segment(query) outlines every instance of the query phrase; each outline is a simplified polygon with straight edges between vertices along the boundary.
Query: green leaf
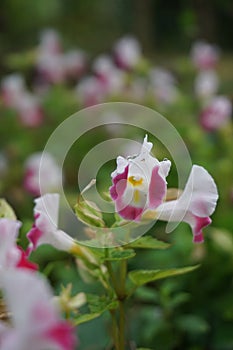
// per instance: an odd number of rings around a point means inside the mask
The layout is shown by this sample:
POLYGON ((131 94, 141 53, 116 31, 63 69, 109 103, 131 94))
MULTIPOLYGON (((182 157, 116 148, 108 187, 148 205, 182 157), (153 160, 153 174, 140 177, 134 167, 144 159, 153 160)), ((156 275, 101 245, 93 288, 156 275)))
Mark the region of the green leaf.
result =
POLYGON ((100 313, 86 313, 88 314, 84 314, 78 315, 78 316, 74 318, 74 324, 77 325, 88 322, 100 316, 102 314, 100 313))
POLYGON ((120 249, 117 248, 113 249, 109 249, 108 256, 103 259, 106 261, 115 261, 124 260, 132 258, 136 255, 135 251, 132 249, 120 249))
POLYGON ((117 308, 118 304, 118 301, 114 299, 115 300, 110 299, 107 297, 103 295, 104 296, 100 296, 92 294, 87 294, 87 302, 91 313, 98 313, 100 314, 107 310, 113 309, 117 308))
POLYGON ((10 219, 15 220, 17 219, 13 209, 12 208, 7 202, 5 199, 1 198, 0 199, 0 218, 6 218, 10 219))
POLYGON ((202 317, 195 315, 182 315, 184 316, 180 316, 176 321, 176 324, 178 328, 189 333, 196 334, 205 333, 209 330, 209 326, 207 322, 202 317))
POLYGON ((135 241, 128 244, 127 243, 127 247, 133 248, 152 249, 166 249, 170 247, 170 244, 164 242, 156 239, 151 236, 143 236, 145 237, 141 237, 135 241))
POLYGON ((138 286, 157 280, 162 279, 168 277, 172 277, 178 275, 184 274, 192 271, 198 268, 200 266, 198 265, 194 266, 188 267, 169 269, 165 270, 138 270, 132 271, 129 273, 129 277, 132 282, 138 286))
POLYGON ((112 300, 105 296, 100 296, 92 294, 86 294, 88 306, 90 312, 85 314, 80 314, 76 317, 74 321, 76 325, 87 322, 98 317, 106 311, 108 310, 115 309, 118 307, 118 301, 116 300, 112 300))

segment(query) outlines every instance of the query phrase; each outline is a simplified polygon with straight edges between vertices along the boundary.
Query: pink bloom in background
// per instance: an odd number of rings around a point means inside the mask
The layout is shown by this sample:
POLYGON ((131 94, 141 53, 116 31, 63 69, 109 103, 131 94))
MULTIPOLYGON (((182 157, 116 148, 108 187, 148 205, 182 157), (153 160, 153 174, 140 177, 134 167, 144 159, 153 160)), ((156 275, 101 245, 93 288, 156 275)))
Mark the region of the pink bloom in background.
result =
POLYGON ((230 120, 231 118, 232 108, 232 104, 230 100, 226 97, 224 96, 215 96, 202 111, 200 115, 200 121, 203 128, 207 131, 213 131, 225 126, 230 120))
POLYGON ((85 54, 82 50, 78 49, 71 50, 64 53, 61 47, 61 44, 59 36, 57 32, 51 29, 43 32, 41 38, 37 54, 37 68, 39 75, 39 80, 41 80, 42 84, 56 84, 64 82, 68 78, 76 78, 83 74, 86 68, 87 59, 85 54))
POLYGON ((75 93, 79 102, 86 107, 92 106, 99 103, 103 102, 105 97, 105 87, 101 80, 101 79, 98 78, 94 76, 90 76, 83 78, 78 84, 75 89, 75 93))
POLYGON ((11 325, 0 321, 0 350, 46 350, 50 349, 59 350, 74 350, 76 341, 75 336, 75 330, 69 322, 61 319, 59 312, 55 307, 52 299, 53 297, 51 290, 47 282, 41 276, 25 270, 12 270, 5 272, 0 272, 4 298, 7 306, 7 310, 11 313, 11 325))
POLYGON ((208 225, 211 221, 209 217, 214 211, 218 197, 217 189, 213 179, 207 171, 202 167, 195 165, 193 166, 185 188, 182 194, 177 200, 165 202, 167 190, 166 178, 170 169, 171 162, 167 160, 160 162, 150 154, 153 144, 147 141, 147 136, 146 136, 139 155, 126 159, 122 157, 117 157, 117 168, 112 174, 112 180, 113 184, 110 190, 111 196, 115 203, 115 207, 118 214, 125 219, 138 221, 149 212, 153 212, 153 217, 161 220, 178 222, 184 221, 190 224, 193 232, 194 242, 199 242, 203 241, 202 228, 208 225))
POLYGON ((27 191, 33 195, 37 196, 41 194, 41 186, 45 192, 53 191, 58 189, 60 185, 61 179, 61 171, 55 160, 51 154, 43 152, 33 153, 26 161, 25 166, 24 186, 27 191), (41 164, 42 157, 43 155, 43 167, 40 168, 41 164))
POLYGON ((42 81, 42 82, 55 84, 63 82, 65 78, 66 73, 64 64, 63 55, 58 52, 53 53, 53 52, 40 51, 38 55, 37 62, 37 69, 42 81))
POLYGON ((19 114, 19 118, 21 122, 24 126, 31 127, 36 127, 41 125, 43 121, 44 118, 42 110, 38 99, 33 95, 28 93, 24 93, 16 109, 19 114))
POLYGON ((195 66, 200 70, 211 69, 215 67, 219 59, 219 50, 217 46, 213 45, 210 44, 204 41, 197 41, 197 42, 193 44, 191 51, 191 58, 195 66))
POLYGON ((61 43, 59 35, 57 31, 53 29, 49 28, 51 29, 46 29, 41 32, 40 38, 40 42, 38 50, 44 51, 52 53, 58 53, 62 51, 61 48, 61 43))
POLYGON ((65 80, 65 71, 62 52, 61 47, 60 39, 58 34, 54 29, 49 29, 42 32, 38 49, 37 56, 37 64, 36 62, 38 72, 41 78, 43 83, 59 83, 65 80))
POLYGON ((26 253, 21 249, 23 248, 18 247, 16 243, 21 225, 19 221, 14 220, 5 218, 1 218, 0 221, 0 271, 5 270, 11 268, 24 268, 33 270, 37 270, 37 266, 33 262, 28 261, 28 257, 26 253))
POLYGON ((177 99, 178 95, 178 90, 176 86, 176 82, 174 77, 171 72, 165 69, 161 68, 155 68, 150 71, 149 76, 151 85, 151 89, 157 100, 161 103, 168 104, 173 102, 177 99))
POLYGON ((74 78, 79 77, 85 72, 87 64, 87 59, 86 55, 83 50, 78 49, 74 49, 65 53, 63 56, 65 71, 66 76, 69 77, 74 78))
POLYGON ((142 52, 140 44, 136 38, 129 36, 119 39, 115 44, 113 50, 115 58, 116 63, 120 68, 127 69, 131 69, 135 67, 138 64, 142 57, 142 52))
POLYGON ((116 68, 110 56, 106 55, 101 55, 97 57, 93 63, 93 71, 96 75, 104 80, 108 78, 108 74, 115 68, 116 68))
POLYGON ((3 101, 6 106, 14 109, 18 113, 20 122, 25 126, 30 127, 36 127, 42 124, 43 118, 43 114, 41 108, 39 99, 34 95, 28 92, 26 89, 24 80, 22 76, 17 74, 12 74, 4 79, 2 82, 1 87, 3 101))
POLYGON ((30 243, 29 251, 34 250, 40 245, 45 244, 49 244, 53 246, 57 249, 67 251, 71 251, 75 244, 74 239, 63 231, 58 229, 59 198, 59 195, 54 193, 55 194, 46 194, 39 198, 35 199, 35 203, 34 214, 35 221, 33 227, 27 235, 30 243))
POLYGON ((93 66, 93 70, 102 85, 102 88, 106 97, 111 96, 122 93, 123 88, 124 90, 125 80, 125 76, 124 72, 116 67, 110 57, 106 55, 101 55, 95 60, 93 66))
POLYGON ((23 94, 24 94, 25 88, 24 78, 19 74, 13 74, 4 78, 1 83, 1 94, 3 101, 4 105, 7 107, 13 108, 17 108, 18 105, 23 94))
POLYGON ((194 86, 194 88, 196 96, 202 99, 208 99, 214 96, 216 93, 218 89, 219 85, 219 79, 217 73, 213 70, 206 70, 204 71, 200 71, 197 75, 195 79, 194 86))

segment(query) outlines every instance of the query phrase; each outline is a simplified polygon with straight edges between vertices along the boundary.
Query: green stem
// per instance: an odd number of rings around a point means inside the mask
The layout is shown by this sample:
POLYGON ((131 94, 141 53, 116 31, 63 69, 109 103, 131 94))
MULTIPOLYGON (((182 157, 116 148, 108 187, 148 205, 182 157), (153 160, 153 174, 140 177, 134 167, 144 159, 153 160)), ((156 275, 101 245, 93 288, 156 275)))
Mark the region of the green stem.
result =
POLYGON ((120 263, 120 269, 119 288, 117 292, 117 294, 119 302, 119 339, 120 349, 125 349, 125 303, 126 295, 125 286, 127 271, 127 261, 123 259, 120 263))
POLYGON ((125 310, 124 301, 119 301, 119 349, 124 350, 125 348, 125 310))
MULTIPOLYGON (((118 323, 117 321, 116 314, 115 310, 110 310, 111 315, 112 319, 112 332, 114 344, 116 350, 125 350, 125 300, 127 296, 126 293, 125 287, 127 272, 127 260, 121 260, 120 262, 119 269, 118 273, 120 273, 118 279, 110 261, 106 260, 105 263, 106 267, 107 267, 112 286, 116 294, 119 303, 118 314, 118 323)), ((108 258, 108 250, 106 247, 105 254, 108 258)))
POLYGON ((114 343, 116 350, 121 350, 119 342, 119 332, 116 316, 115 310, 110 310, 110 312, 112 320, 112 334, 114 343))

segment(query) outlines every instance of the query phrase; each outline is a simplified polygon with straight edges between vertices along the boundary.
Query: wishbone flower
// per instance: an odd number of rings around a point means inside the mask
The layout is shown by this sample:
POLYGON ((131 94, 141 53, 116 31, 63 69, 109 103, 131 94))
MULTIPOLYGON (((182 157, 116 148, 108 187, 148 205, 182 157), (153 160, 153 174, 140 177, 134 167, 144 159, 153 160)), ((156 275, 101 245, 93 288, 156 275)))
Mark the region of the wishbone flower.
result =
POLYGON ((194 242, 203 242, 203 237, 202 228, 210 224, 211 220, 209 217, 215 210, 218 194, 216 185, 210 174, 202 167, 197 165, 193 165, 190 175, 184 190, 178 199, 166 201, 167 189, 167 185, 166 178, 170 170, 171 162, 168 160, 159 161, 150 154, 153 144, 147 141, 146 135, 139 155, 126 159, 121 156, 117 158, 117 168, 112 174, 112 185, 110 189, 110 194, 114 202, 117 213, 122 217, 127 220, 139 221, 147 217, 166 221, 177 222, 183 221, 188 223, 192 229, 194 242))
POLYGON ((52 292, 46 280, 36 273, 33 273, 27 270, 12 269, 7 271, 1 271, 0 273, 4 299, 9 316, 9 323, 0 321, 0 350, 45 350, 49 349, 64 350, 74 350, 76 341, 75 336, 75 330, 71 323, 61 318, 59 312, 54 304, 52 292))
POLYGON ((5 218, 1 218, 0 221, 0 271, 4 271, 10 268, 21 269, 21 268, 33 270, 37 270, 37 265, 29 261, 27 255, 21 247, 17 246, 16 242, 18 237, 19 230, 21 226, 21 222, 11 219, 5 218))
POLYGON ((70 253, 82 258, 92 264, 96 264, 96 260, 94 256, 87 247, 79 245, 75 240, 64 231, 59 229, 58 226, 59 199, 59 194, 55 193, 48 193, 36 199, 35 198, 34 217, 35 220, 32 229, 28 232, 27 237, 30 243, 28 250, 28 255, 39 246, 44 244, 48 244, 59 250, 62 250, 70 253))

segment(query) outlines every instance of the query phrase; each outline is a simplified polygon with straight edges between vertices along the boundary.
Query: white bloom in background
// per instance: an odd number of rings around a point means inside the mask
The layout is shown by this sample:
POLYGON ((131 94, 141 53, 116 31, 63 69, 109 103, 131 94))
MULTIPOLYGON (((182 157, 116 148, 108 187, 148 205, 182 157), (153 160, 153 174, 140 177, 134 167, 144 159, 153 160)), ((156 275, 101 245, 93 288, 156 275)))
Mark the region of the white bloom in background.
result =
POLYGON ((216 45, 212 45, 204 41, 198 41, 193 44, 193 45, 191 49, 191 58, 193 62, 193 63, 199 70, 211 69, 215 67, 219 59, 219 55, 220 53, 218 48, 216 45))
POLYGON ((214 95, 215 95, 218 89, 219 85, 219 79, 217 73, 213 70, 206 70, 204 71, 200 71, 197 75, 194 82, 194 86, 195 94, 200 98, 204 99, 208 99, 214 95))
POLYGON ((40 125, 43 121, 44 118, 38 98, 32 94, 25 92, 21 97, 16 109, 19 115, 19 118, 21 122, 24 126, 32 127, 36 127, 40 125))
POLYGON ((59 83, 65 80, 65 70, 63 56, 61 50, 61 45, 59 36, 57 32, 53 29, 49 29, 42 32, 40 39, 40 43, 38 47, 37 54, 37 61, 36 63, 38 72, 43 82, 48 83, 59 83))
POLYGON ((0 273, 4 299, 6 303, 7 310, 10 314, 10 324, 0 321, 0 350, 53 350, 72 350, 76 349, 75 331, 71 324, 67 321, 61 319, 58 309, 54 306, 52 292, 46 280, 39 275, 25 270, 8 270, 10 271, 0 273))
POLYGON ((100 55, 94 60, 93 65, 93 71, 96 75, 100 77, 107 78, 108 74, 115 68, 116 68, 110 56, 106 55, 100 55))
POLYGON ((115 44, 113 49, 117 65, 124 69, 129 69, 133 68, 138 64, 142 57, 142 52, 140 44, 136 38, 130 36, 126 36, 118 40, 115 44))
POLYGON ((51 29, 46 29, 42 31, 40 37, 40 41, 38 49, 39 51, 53 53, 57 53, 61 51, 61 43, 59 34, 56 30, 49 28, 51 29))
POLYGON ((178 92, 175 79, 171 72, 165 69, 161 68, 155 68, 150 71, 149 76, 152 92, 154 93, 155 97, 158 101, 159 102, 167 104, 174 102, 178 96, 178 92))
POLYGON ((78 83, 78 84, 75 89, 75 93, 79 102, 86 107, 94 105, 103 102, 103 101, 105 97, 105 88, 101 80, 94 76, 88 76, 84 78, 78 83))
POLYGON ((125 95, 134 101, 140 102, 144 103, 143 102, 148 91, 148 84, 145 78, 141 77, 137 77, 133 79, 132 79, 130 83, 125 87, 124 95, 122 96, 126 96, 125 95))
POLYGON ((39 53, 37 60, 37 68, 39 73, 42 78, 42 80, 48 83, 54 83, 54 84, 63 82, 65 79, 66 71, 64 62, 63 57, 63 55, 58 52, 52 53, 44 51, 43 51, 39 53))
POLYGON ((67 77, 76 78, 74 77, 79 77, 85 70, 86 69, 87 59, 86 55, 84 51, 79 49, 74 49, 64 53, 63 57, 65 73, 67 77))
POLYGON ((124 72, 116 67, 110 57, 106 55, 101 55, 95 60, 93 66, 93 70, 96 75, 100 80, 102 84, 102 87, 105 93, 106 97, 122 93, 125 83, 125 76, 124 72))
POLYGON ((213 131, 220 128, 224 126, 230 121, 232 112, 232 104, 230 100, 226 97, 224 96, 217 96, 215 97, 209 101, 208 105, 203 109, 200 116, 200 120, 201 124, 206 131, 213 131))
POLYGON ((62 173, 54 158, 51 154, 43 152, 35 153, 28 157, 25 164, 25 169, 24 186, 27 191, 36 196, 41 195, 41 186, 45 192, 54 191, 58 189, 60 185, 62 173), (43 168, 41 165, 42 155, 43 157, 43 168))
POLYGON ((24 78, 19 74, 12 74, 8 76, 7 76, 2 80, 1 85, 1 93, 4 104, 8 107, 16 108, 20 102, 21 96, 24 94, 25 90, 25 85, 24 78))

